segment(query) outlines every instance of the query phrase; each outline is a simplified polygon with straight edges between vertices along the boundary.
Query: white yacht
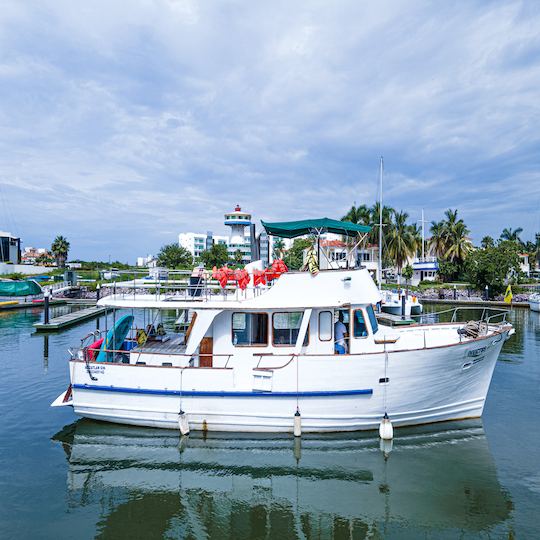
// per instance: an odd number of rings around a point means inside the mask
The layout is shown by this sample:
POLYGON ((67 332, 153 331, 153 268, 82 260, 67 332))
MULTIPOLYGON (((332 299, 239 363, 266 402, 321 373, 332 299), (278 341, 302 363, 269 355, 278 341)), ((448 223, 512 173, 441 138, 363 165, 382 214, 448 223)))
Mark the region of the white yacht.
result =
MULTIPOLYGON (((192 430, 261 432, 291 432, 300 419, 302 432, 369 430, 377 428, 386 413, 396 426, 410 425, 481 416, 497 358, 506 339, 514 332, 502 312, 477 323, 442 323, 393 328, 379 325, 373 308, 382 298, 367 269, 358 269, 284 273, 270 286, 252 279, 246 289, 215 294, 209 289, 199 296, 183 296, 180 291, 159 286, 143 295, 138 289, 122 291, 100 300, 98 305, 117 309, 146 310, 149 314, 161 310, 189 310, 194 314, 185 335, 131 328, 134 337, 128 338, 134 316, 122 315, 100 341, 95 333, 93 342, 73 351, 69 366, 71 385, 52 405, 71 405, 77 415, 111 422, 185 430, 187 424, 192 430), (346 326, 345 347, 334 346, 335 328, 338 320, 346 326)), ((327 220, 327 231, 365 232, 365 226, 327 220)), ((288 224, 290 231, 305 234, 305 220, 300 227, 288 224)), ((270 235, 284 229, 263 223, 270 235)))
POLYGON ((381 290, 382 301, 381 306, 381 311, 398 316, 403 315, 406 317, 421 315, 423 311, 423 306, 415 295, 408 294, 404 291, 399 292, 397 291, 393 291, 381 290), (405 305, 402 304, 403 300, 405 296, 405 305), (403 314, 403 307, 406 308, 405 309, 403 314))
POLYGON ((540 293, 534 293, 529 296, 529 303, 531 311, 540 312, 540 293))

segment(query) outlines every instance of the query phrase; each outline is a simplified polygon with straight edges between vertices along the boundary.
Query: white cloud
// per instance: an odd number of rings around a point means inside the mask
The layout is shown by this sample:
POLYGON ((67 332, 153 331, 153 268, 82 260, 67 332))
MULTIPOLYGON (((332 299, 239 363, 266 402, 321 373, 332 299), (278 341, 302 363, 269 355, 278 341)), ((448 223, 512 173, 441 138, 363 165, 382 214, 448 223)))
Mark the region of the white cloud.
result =
POLYGON ((223 229, 221 214, 238 201, 260 219, 284 219, 315 215, 342 216, 353 201, 371 204, 376 194, 378 158, 383 153, 386 164, 386 198, 391 205, 407 210, 413 220, 423 207, 437 219, 446 207, 459 207, 476 235, 497 234, 504 225, 523 225, 529 237, 540 223, 529 217, 538 207, 538 178, 540 50, 538 10, 515 2, 428 5, 422 2, 316 2, 276 3, 163 1, 115 2, 76 3, 67 1, 6 2, 0 13, 0 180, 5 186, 21 236, 29 243, 47 242, 59 231, 78 239, 71 243, 79 256, 97 257, 112 251, 131 259, 170 240, 161 231, 223 229), (504 221, 490 209, 502 209, 500 199, 505 190, 511 191, 504 209, 504 221))

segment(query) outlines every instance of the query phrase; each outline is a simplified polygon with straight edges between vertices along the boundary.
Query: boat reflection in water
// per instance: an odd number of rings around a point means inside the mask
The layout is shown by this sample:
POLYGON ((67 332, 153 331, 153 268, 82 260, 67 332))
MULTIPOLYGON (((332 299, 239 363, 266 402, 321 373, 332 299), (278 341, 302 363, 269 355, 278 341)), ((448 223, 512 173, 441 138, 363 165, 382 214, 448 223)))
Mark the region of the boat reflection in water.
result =
POLYGON ((166 536, 183 537, 296 537, 369 538, 402 533, 427 536, 436 531, 462 533, 511 529, 511 501, 498 482, 495 465, 480 421, 455 422, 420 428, 400 429, 391 452, 381 452, 378 438, 367 434, 311 435, 298 440, 287 436, 264 435, 198 434, 180 440, 176 432, 146 428, 126 427, 81 420, 66 427, 52 439, 63 444, 68 460, 67 483, 71 508, 96 504, 101 514, 97 526, 101 535, 146 538, 166 536))

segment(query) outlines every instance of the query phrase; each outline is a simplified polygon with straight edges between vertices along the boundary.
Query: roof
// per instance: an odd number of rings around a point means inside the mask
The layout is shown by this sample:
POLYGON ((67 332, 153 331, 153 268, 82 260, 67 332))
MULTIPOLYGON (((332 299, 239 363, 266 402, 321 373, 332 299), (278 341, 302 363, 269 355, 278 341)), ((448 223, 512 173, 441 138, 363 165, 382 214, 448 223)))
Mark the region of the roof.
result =
POLYGON ((348 245, 344 242, 340 240, 330 240, 322 239, 320 245, 321 243, 321 247, 338 247, 343 248, 347 246, 348 245))
POLYGON ((324 217, 324 218, 302 220, 298 221, 280 222, 269 223, 262 221, 261 222, 268 234, 284 238, 292 238, 309 234, 327 232, 349 236, 357 236, 358 233, 366 233, 370 231, 372 227, 365 225, 356 224, 349 222, 336 220, 324 217))
POLYGON ((248 295, 248 290, 241 292, 237 299, 224 300, 218 295, 209 299, 193 300, 177 299, 173 296, 160 295, 122 294, 113 295, 100 299, 97 305, 124 308, 190 309, 200 310, 209 309, 225 310, 240 309, 301 309, 327 307, 337 307, 350 304, 374 304, 380 301, 380 294, 367 269, 345 270, 320 271, 315 277, 308 272, 288 272, 282 275, 272 287, 255 296, 248 295))

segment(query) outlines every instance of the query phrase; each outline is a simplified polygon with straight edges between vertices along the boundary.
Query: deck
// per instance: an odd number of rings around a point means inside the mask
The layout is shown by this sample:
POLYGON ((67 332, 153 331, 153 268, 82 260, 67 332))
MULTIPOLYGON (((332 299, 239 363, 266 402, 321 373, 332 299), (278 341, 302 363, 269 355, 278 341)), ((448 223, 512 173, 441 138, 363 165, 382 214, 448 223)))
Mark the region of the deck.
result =
POLYGON ((75 325, 79 323, 106 313, 105 312, 109 309, 104 307, 90 307, 51 319, 48 324, 42 322, 34 323, 34 327, 38 332, 45 331, 56 331, 75 325))

